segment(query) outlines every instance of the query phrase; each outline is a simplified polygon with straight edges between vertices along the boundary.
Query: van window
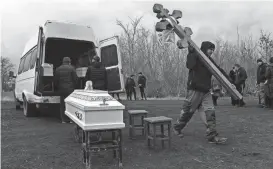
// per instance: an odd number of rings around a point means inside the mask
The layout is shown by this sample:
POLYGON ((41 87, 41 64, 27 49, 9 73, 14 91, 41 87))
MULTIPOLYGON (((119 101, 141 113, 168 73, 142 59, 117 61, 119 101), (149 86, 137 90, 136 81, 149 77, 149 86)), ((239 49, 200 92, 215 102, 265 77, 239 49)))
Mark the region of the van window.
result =
POLYGON ((118 60, 117 49, 116 45, 113 44, 113 45, 106 46, 101 48, 101 61, 105 67, 108 67, 118 65, 118 60))
POLYGON ((32 52, 28 52, 24 57, 25 57, 25 60, 23 68, 23 72, 28 71, 30 67, 31 55, 32 52))
POLYGON ((18 70, 18 74, 21 74, 23 71, 23 69, 25 58, 24 56, 22 59, 21 57, 20 64, 18 70))
POLYGON ((32 51, 30 65, 30 69, 33 69, 35 65, 37 58, 37 47, 35 47, 33 51, 32 51))

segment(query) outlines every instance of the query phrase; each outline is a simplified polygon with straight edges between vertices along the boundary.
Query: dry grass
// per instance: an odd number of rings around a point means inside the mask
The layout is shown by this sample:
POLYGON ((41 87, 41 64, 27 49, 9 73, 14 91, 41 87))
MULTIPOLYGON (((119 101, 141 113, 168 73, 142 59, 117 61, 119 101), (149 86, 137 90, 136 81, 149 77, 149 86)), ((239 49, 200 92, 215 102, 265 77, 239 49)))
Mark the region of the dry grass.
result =
MULTIPOLYGON (((200 169, 204 168, 217 169, 270 169, 273 165, 273 134, 273 111, 265 109, 260 109, 255 107, 257 101, 247 99, 247 108, 237 108, 230 106, 230 100, 224 98, 220 100, 217 110, 217 128, 220 134, 229 138, 227 145, 213 145, 208 143, 205 139, 205 129, 200 119, 199 114, 195 114, 193 118, 185 129, 185 137, 182 139, 174 136, 172 142, 172 147, 163 150, 159 147, 155 150, 148 149, 146 145, 146 141, 141 139, 131 140, 128 137, 128 128, 124 129, 123 149, 124 165, 124 169, 200 169)), ((16 111, 12 103, 3 102, 2 107, 2 169, 13 169, 83 169, 81 148, 80 144, 74 142, 73 137, 73 126, 70 124, 60 124, 54 117, 24 118, 22 111, 16 111)), ((127 109, 145 109, 149 111, 149 116, 157 116, 162 115, 170 117, 176 120, 180 111, 182 100, 176 100, 170 101, 164 100, 156 100, 152 101, 133 101, 123 102, 127 109)), ((115 168, 116 161, 112 159, 112 154, 106 152, 93 156, 94 168, 109 169, 115 168)), ((126 125, 128 120, 125 113, 126 125)))

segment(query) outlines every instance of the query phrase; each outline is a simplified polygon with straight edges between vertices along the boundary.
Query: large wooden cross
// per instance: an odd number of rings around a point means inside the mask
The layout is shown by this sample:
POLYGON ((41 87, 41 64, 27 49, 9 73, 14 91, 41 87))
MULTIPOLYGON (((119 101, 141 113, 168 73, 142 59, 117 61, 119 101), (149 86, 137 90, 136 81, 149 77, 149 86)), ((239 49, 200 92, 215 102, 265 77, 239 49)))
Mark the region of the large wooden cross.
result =
POLYGON ((181 40, 178 40, 177 44, 180 49, 185 48, 189 45, 195 49, 198 53, 199 54, 199 58, 205 65, 214 76, 235 99, 241 100, 243 97, 222 73, 211 61, 199 48, 192 40, 191 38, 192 32, 191 28, 187 27, 183 28, 182 26, 178 24, 178 19, 182 17, 182 12, 178 10, 174 10, 171 16, 169 13, 168 9, 164 9, 162 4, 155 4, 153 7, 153 12, 157 14, 157 18, 162 20, 159 22, 157 22, 156 27, 156 31, 161 32, 165 30, 168 30, 173 29, 173 30, 177 35, 180 39, 181 40))

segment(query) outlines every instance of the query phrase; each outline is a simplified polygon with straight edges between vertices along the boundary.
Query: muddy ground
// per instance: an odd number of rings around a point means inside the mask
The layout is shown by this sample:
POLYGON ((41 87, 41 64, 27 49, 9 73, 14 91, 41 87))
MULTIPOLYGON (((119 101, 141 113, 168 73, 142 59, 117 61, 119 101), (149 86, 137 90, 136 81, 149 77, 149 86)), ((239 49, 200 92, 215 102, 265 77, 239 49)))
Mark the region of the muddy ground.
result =
MULTIPOLYGON (((130 140, 128 137, 128 126, 123 131, 123 163, 124 169, 201 169, 206 168, 217 169, 269 169, 273 168, 273 110, 261 109, 256 107, 257 100, 246 99, 248 105, 244 108, 231 107, 229 98, 221 98, 217 110, 217 128, 220 134, 229 138, 227 145, 215 145, 207 143, 205 136, 205 129, 197 112, 193 118, 185 129, 185 137, 181 139, 173 135, 172 147, 163 149, 159 147, 155 150, 148 149, 145 140, 140 138, 136 140, 130 140)), ((51 115, 44 115, 40 117, 28 118, 24 117, 22 110, 15 110, 15 106, 13 102, 7 100, 1 102, 1 139, 2 143, 1 150, 2 169, 84 169, 85 167, 82 162, 81 144, 75 142, 73 136, 73 124, 61 124, 56 118, 51 115)), ((123 101, 127 109, 144 109, 150 112, 149 116, 157 116, 162 115, 170 117, 175 121, 179 114, 181 105, 183 101, 167 100, 147 101, 123 101)), ((102 169, 112 169, 117 168, 117 161, 113 159, 111 152, 102 152, 93 156, 93 168, 102 169)), ((127 115, 125 113, 126 125, 128 125, 127 115)))

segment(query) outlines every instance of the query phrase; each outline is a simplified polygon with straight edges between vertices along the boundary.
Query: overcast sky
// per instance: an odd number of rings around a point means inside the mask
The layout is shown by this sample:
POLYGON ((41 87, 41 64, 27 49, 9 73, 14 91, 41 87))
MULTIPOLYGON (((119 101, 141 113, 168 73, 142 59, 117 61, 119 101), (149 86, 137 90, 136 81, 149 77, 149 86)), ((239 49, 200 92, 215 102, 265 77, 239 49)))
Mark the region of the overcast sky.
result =
MULTIPOLYGON (((144 16, 141 25, 152 30, 154 25, 158 20, 152 10, 153 5, 155 1, 115 1, 73 0, 2 0, 1 8, 2 16, 1 30, 2 36, 1 42, 2 49, 1 51, 2 55, 10 57, 14 63, 18 64, 19 59, 26 42, 37 30, 39 25, 44 23, 47 20, 52 20, 67 21, 92 26, 98 39, 106 38, 115 34, 119 34, 122 31, 120 27, 116 25, 116 18, 126 23, 130 22, 129 17, 133 18, 140 16, 144 16)), ((273 32, 273 2, 243 2, 227 1, 223 2, 209 1, 203 1, 199 2, 193 1, 156 1, 157 3, 161 3, 171 11, 175 9, 179 9, 183 12, 183 16, 180 20, 181 25, 191 27, 193 31, 193 39, 199 46, 202 40, 209 40, 213 41, 218 37, 231 41, 236 41, 237 36, 236 27, 239 26, 239 32, 241 36, 246 36, 250 34, 257 38, 261 28, 269 32, 273 32)))

